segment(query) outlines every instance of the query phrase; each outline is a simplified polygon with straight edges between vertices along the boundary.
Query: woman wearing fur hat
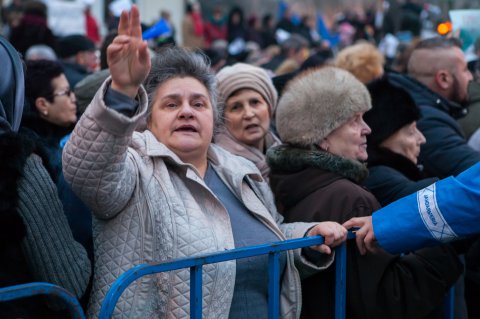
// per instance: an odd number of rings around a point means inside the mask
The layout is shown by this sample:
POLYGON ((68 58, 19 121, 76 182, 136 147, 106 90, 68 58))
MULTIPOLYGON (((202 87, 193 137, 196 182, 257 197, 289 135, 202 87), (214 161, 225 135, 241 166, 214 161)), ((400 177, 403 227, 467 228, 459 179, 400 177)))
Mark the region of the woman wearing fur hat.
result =
POLYGON ((269 169, 266 161, 265 152, 271 146, 279 144, 280 140, 270 130, 270 122, 277 103, 277 92, 270 78, 264 69, 243 63, 239 63, 224 68, 216 75, 219 95, 222 107, 221 111, 222 124, 215 138, 216 143, 232 153, 246 158, 254 163, 261 172, 264 179, 268 178, 269 169))
MULTIPOLYGON (((341 223, 355 216, 367 216, 380 207, 374 196, 360 185, 369 173, 363 162, 367 160, 367 137, 371 130, 363 120, 363 114, 371 108, 370 96, 365 86, 347 71, 332 67, 326 67, 315 71, 303 73, 291 82, 279 102, 276 112, 276 126, 284 145, 271 148, 266 154, 271 168, 270 183, 276 198, 279 210, 289 222, 298 221, 316 221, 333 220, 341 223)), ((461 273, 462 267, 449 246, 420 250, 404 256, 392 255, 382 252, 361 256, 354 245, 349 245, 347 259, 347 318, 426 318, 442 303, 445 293, 461 273)), ((325 272, 312 276, 302 282, 304 301, 301 318, 333 318, 334 269, 330 269, 325 272)))
POLYGON ((388 75, 369 84, 368 89, 372 98, 372 109, 365 114, 365 122, 372 128, 372 133, 367 137, 368 145, 368 163, 369 175, 364 184, 375 196, 383 206, 432 184, 438 179, 425 177, 416 160, 420 151, 420 146, 426 142, 425 138, 416 126, 416 122, 420 117, 420 111, 408 93, 401 88, 393 86, 388 80, 388 75))

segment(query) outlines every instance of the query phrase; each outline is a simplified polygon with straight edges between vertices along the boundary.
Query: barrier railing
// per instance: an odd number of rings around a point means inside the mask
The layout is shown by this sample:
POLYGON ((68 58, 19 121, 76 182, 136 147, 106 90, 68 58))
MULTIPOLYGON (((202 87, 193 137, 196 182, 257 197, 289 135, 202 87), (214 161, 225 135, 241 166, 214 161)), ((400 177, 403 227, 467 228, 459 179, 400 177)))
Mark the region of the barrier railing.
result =
MULTIPOLYGON (((117 302, 124 290, 133 282, 142 276, 186 268, 190 268, 190 318, 197 319, 202 317, 202 265, 268 254, 269 271, 268 286, 268 313, 269 319, 276 319, 280 317, 279 311, 280 275, 280 267, 279 258, 281 252, 288 250, 323 244, 324 240, 322 236, 305 237, 262 245, 241 248, 172 261, 155 264, 146 264, 137 266, 124 273, 113 283, 104 300, 98 318, 103 319, 111 318, 117 302)), ((345 318, 346 261, 346 242, 341 245, 336 248, 336 256, 335 261, 336 265, 335 310, 335 319, 345 318)), ((354 238, 353 234, 349 233, 349 238, 354 238)))
MULTIPOLYGON (((318 236, 289 240, 262 245, 235 249, 216 253, 209 254, 167 262, 155 264, 146 264, 137 266, 122 274, 112 285, 105 298, 100 311, 99 318, 104 319, 111 318, 118 300, 125 289, 133 282, 139 278, 147 275, 186 268, 190 268, 190 318, 202 318, 202 265, 268 254, 269 269, 268 288, 268 311, 269 319, 276 319, 280 317, 279 311, 280 275, 280 253, 284 251, 316 245, 324 243, 323 237, 318 236)), ((9 301, 39 295, 49 295, 59 298, 67 305, 72 318, 79 319, 84 319, 85 315, 79 302, 74 296, 63 288, 49 283, 30 283, 8 287, 0 288, 0 302, 9 301)), ((346 242, 335 249, 336 253, 335 262, 336 267, 335 290, 335 319, 346 318, 346 242)), ((454 319, 454 288, 451 288, 445 300, 444 307, 445 319, 454 319)), ((350 231, 347 238, 351 239, 355 237, 350 231)))
POLYGON ((49 295, 61 299, 68 307, 71 317, 75 319, 85 319, 85 315, 79 301, 73 295, 63 288, 52 284, 40 282, 17 285, 8 287, 0 288, 0 302, 8 301, 30 297, 38 295, 49 295))

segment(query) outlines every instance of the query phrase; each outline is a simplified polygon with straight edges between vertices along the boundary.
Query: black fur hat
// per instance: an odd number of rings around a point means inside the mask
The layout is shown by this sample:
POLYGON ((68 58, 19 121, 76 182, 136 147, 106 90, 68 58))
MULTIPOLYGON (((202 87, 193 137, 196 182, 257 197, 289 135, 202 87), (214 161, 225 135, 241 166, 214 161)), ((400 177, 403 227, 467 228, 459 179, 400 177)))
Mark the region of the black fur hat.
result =
POLYGON ((405 90, 400 87, 392 85, 388 80, 388 74, 381 78, 372 82, 367 85, 372 101, 372 109, 365 113, 364 118, 365 122, 370 126, 372 133, 367 137, 369 147, 377 146, 388 138, 404 126, 416 121, 420 118, 420 111, 412 98, 405 90))

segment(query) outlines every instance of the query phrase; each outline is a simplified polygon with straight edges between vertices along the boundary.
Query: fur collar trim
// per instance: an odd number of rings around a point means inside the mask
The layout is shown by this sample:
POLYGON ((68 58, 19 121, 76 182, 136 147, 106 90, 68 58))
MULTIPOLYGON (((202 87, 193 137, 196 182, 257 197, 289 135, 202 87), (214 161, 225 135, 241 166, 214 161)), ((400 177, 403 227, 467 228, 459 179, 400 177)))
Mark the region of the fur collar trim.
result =
POLYGON ((316 168, 332 172, 348 179, 359 185, 368 175, 368 170, 365 165, 357 161, 334 155, 330 153, 318 150, 307 150, 298 148, 288 145, 281 145, 270 149, 267 151, 267 161, 270 166, 272 173, 281 172, 296 172, 308 168, 316 168))

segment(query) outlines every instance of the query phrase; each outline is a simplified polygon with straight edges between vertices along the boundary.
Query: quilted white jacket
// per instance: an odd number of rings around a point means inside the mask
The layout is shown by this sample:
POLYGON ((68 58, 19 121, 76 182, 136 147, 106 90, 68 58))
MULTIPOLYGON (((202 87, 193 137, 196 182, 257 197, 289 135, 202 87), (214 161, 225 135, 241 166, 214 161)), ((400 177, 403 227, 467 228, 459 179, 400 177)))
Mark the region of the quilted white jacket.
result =
MULTIPOLYGON (((193 166, 182 162, 175 154, 157 140, 149 130, 142 133, 134 132, 135 128, 145 115, 147 100, 145 90, 141 89, 139 110, 134 117, 128 118, 111 109, 107 108, 103 100, 107 79, 78 123, 63 153, 64 174, 76 193, 94 212, 95 271, 93 288, 88 311, 88 317, 96 318, 103 300, 111 285, 122 273, 139 264, 157 262, 235 248, 228 212, 221 203, 205 184, 193 166)), ((304 223, 282 224, 281 216, 276 211, 270 189, 263 181, 255 165, 212 144, 208 152, 208 159, 222 179, 251 212, 281 239, 302 237, 313 224, 304 223)), ((114 318, 189 318, 189 269, 146 276, 131 284, 123 294, 116 307, 114 318)), ((233 293, 235 278, 235 261, 203 266, 203 318, 227 318, 233 293)), ((282 318, 299 318, 301 304, 300 278, 293 262, 294 257, 299 262, 302 272, 309 274, 329 266, 334 258, 327 258, 324 265, 317 267, 305 261, 298 251, 289 253, 286 271, 282 279, 281 300, 282 318)))

